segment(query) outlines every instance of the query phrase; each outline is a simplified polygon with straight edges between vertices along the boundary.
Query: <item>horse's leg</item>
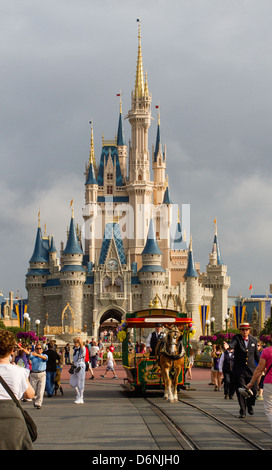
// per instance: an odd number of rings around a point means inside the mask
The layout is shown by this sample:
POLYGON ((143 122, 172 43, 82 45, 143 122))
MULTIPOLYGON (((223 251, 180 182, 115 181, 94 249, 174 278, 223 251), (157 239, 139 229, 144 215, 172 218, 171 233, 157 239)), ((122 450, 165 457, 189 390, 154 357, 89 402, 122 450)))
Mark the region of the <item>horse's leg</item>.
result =
POLYGON ((173 399, 174 401, 178 401, 178 394, 177 389, 178 379, 180 372, 180 368, 176 367, 175 370, 175 375, 174 375, 172 383, 173 383, 173 399))
POLYGON ((164 399, 167 400, 169 396, 168 381, 168 375, 166 369, 164 368, 163 372, 164 388, 164 399))

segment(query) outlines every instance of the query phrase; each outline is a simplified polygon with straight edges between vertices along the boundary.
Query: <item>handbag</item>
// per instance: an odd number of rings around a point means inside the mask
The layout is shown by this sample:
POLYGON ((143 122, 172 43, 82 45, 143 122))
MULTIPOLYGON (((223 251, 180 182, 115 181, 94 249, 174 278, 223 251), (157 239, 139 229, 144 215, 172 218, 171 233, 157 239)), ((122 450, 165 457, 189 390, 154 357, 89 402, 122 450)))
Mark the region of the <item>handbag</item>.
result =
POLYGON ((2 385, 10 396, 16 405, 21 411, 23 416, 30 435, 32 442, 36 440, 38 435, 37 431, 37 427, 35 423, 27 411, 23 409, 19 401, 15 396, 11 389, 10 388, 1 376, 0 377, 0 381, 2 385))
POLYGON ((74 374, 74 372, 76 368, 77 367, 73 364, 71 364, 71 366, 69 370, 67 371, 71 374, 74 374))

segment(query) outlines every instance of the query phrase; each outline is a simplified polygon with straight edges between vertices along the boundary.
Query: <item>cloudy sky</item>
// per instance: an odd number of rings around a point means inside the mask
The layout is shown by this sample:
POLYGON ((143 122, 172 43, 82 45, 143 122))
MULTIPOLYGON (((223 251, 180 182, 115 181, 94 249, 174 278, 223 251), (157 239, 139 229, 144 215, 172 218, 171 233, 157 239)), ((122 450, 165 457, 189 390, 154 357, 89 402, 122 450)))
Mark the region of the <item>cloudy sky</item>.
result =
MULTIPOLYGON (((95 155, 99 159, 103 132, 106 139, 113 139, 117 130, 119 107, 117 94, 121 89, 124 116, 130 108, 130 95, 134 86, 137 54, 137 18, 141 18, 143 60, 152 97, 153 122, 149 134, 150 151, 156 135, 156 105, 160 102, 162 142, 167 145, 167 167, 171 197, 176 204, 190 204, 194 256, 204 272, 212 247, 215 217, 217 218, 221 253, 231 279, 230 295, 250 295, 249 287, 252 282, 254 294, 265 294, 272 279, 272 219, 270 206, 272 199, 272 135, 271 131, 272 109, 272 30, 271 26, 272 0, 46 0, 3 0, 0 5, 1 72, 0 141, 1 171, 0 200, 0 288, 5 296, 11 290, 25 294, 25 276, 34 245, 39 207, 42 224, 46 223, 48 234, 54 234, 58 250, 61 240, 66 240, 66 229, 70 220, 70 200, 74 199, 76 221, 82 225, 81 213, 84 202, 84 173, 90 145, 90 119, 94 122, 95 155)), ((130 135, 129 122, 125 121, 125 134, 128 141, 130 135)))

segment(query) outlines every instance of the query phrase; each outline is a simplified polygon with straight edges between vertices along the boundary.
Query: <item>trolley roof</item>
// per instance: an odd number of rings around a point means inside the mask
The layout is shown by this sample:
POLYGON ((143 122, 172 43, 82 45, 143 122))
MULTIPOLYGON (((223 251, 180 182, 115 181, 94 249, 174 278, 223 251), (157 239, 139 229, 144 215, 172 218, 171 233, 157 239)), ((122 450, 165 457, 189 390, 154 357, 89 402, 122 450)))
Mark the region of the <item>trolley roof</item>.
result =
POLYGON ((154 328, 157 323, 161 323, 163 325, 173 325, 180 326, 185 325, 192 322, 192 318, 187 318, 186 314, 178 312, 177 310, 162 308, 152 308, 151 308, 138 311, 131 313, 126 314, 126 322, 128 327, 150 328, 154 328))

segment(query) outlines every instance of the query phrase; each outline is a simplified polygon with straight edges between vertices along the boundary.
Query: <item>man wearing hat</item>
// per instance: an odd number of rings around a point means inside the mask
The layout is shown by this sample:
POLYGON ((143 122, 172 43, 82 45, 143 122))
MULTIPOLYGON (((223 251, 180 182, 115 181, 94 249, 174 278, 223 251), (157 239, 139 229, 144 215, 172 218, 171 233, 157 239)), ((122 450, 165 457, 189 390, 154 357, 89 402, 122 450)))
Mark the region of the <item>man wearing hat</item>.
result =
POLYGON ((248 383, 250 382, 255 369, 259 361, 260 355, 257 346, 257 341, 250 333, 251 328, 249 323, 241 323, 239 327, 240 333, 234 336, 229 346, 234 349, 234 358, 232 372, 235 388, 240 408, 240 412, 239 417, 243 419, 246 415, 246 408, 251 416, 254 414, 253 407, 255 403, 257 392, 257 382, 252 388, 253 395, 249 398, 245 398, 238 390, 240 388, 245 388, 248 383))
POLYGON ((150 354, 150 356, 155 356, 155 352, 156 346, 159 340, 163 336, 162 331, 162 324, 158 323, 156 323, 155 326, 155 331, 149 334, 146 341, 146 348, 147 350, 150 354))

